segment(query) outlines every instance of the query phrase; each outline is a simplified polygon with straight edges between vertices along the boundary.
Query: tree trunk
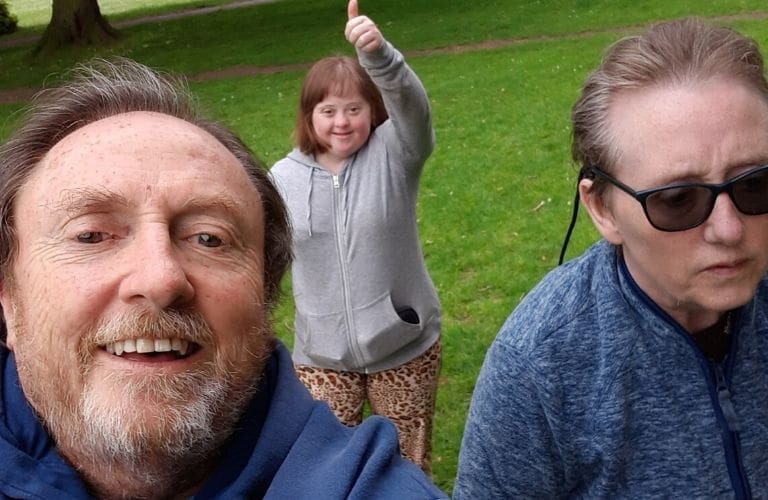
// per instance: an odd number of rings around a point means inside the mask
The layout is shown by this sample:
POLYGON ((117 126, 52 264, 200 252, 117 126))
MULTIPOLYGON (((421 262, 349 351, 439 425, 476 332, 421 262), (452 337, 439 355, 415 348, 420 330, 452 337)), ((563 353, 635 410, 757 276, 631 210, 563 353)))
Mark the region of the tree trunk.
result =
POLYGON ((113 29, 101 14, 98 4, 98 0, 53 0, 52 17, 45 31, 36 48, 37 52, 50 52, 65 46, 76 45, 107 45, 118 37, 117 31, 113 29))

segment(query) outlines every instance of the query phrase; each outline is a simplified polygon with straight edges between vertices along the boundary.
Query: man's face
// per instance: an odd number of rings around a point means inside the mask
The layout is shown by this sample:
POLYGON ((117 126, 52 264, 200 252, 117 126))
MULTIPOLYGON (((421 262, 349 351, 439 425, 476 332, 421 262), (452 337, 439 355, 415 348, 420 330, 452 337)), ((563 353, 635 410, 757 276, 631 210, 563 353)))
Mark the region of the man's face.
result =
MULTIPOLYGON (((662 86, 619 94, 612 104, 609 117, 621 155, 613 176, 638 191, 678 183, 721 183, 756 166, 768 163, 768 107, 756 92, 734 80, 711 80, 685 86, 662 86)), ((753 296, 758 282, 768 268, 768 215, 748 216, 738 211, 726 193, 721 193, 709 218, 700 226, 681 232, 664 232, 654 229, 647 220, 640 204, 630 196, 616 188, 610 186, 605 194, 605 219, 595 218, 595 210, 600 211, 599 202, 590 211, 602 235, 613 243, 621 245, 628 268, 640 287, 660 306, 685 327, 694 331, 714 323, 720 314, 745 303, 753 296)))
POLYGON ((15 354, 25 394, 51 430, 64 453, 72 462, 109 455, 137 459, 145 455, 161 457, 211 444, 230 431, 218 427, 243 407, 243 396, 258 378, 271 345, 263 302, 263 214, 260 196, 236 158, 209 134, 191 124, 166 115, 136 111, 97 121, 68 135, 47 154, 19 192, 15 205, 18 256, 13 265, 13 279, 4 283, 0 298, 9 329, 8 342, 15 354))

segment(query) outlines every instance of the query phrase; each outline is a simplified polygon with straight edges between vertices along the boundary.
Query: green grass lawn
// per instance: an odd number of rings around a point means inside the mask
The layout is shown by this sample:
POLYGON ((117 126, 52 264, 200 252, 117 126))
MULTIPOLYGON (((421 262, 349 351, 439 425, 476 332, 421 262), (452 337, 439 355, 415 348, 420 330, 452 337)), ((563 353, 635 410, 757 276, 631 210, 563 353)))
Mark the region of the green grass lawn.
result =
MULTIPOLYGON (((408 59, 427 87, 433 108, 438 147, 427 164, 420 191, 419 220, 423 250, 442 303, 444 356, 434 433, 434 479, 441 488, 451 492, 461 435, 473 385, 487 348, 504 319, 526 293, 556 262, 572 207, 575 172, 569 160, 569 109, 585 76, 611 41, 650 20, 672 18, 688 13, 707 15, 740 14, 727 21, 768 47, 768 27, 759 12, 764 3, 746 0, 701 2, 562 0, 515 2, 503 0, 421 0, 361 1, 361 10, 378 22, 386 36, 405 52, 506 38, 526 38, 530 40, 496 49, 414 55, 408 59)), ((350 53, 341 33, 346 18, 343 0, 282 0, 273 4, 126 29, 124 39, 109 49, 80 48, 43 61, 29 58, 29 47, 0 48, 0 90, 43 83, 74 62, 95 53, 120 53, 164 69, 192 74, 233 65, 268 65, 309 62, 318 57, 341 51, 350 53)), ((192 86, 206 110, 230 124, 269 166, 290 150, 289 139, 302 71, 194 82, 192 86)), ((596 233, 582 213, 568 253, 571 258, 596 239, 596 233)), ((290 343, 292 323, 292 302, 289 291, 275 318, 279 334, 290 343)), ((0 136, 7 135, 22 104, 0 105, 0 136)))

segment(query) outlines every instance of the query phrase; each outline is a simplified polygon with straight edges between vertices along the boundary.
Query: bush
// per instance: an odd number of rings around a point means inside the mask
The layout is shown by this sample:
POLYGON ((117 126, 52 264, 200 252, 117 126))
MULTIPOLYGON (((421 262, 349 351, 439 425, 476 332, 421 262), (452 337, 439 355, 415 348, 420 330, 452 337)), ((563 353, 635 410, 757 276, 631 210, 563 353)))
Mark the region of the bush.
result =
POLYGON ((16 16, 12 15, 9 11, 6 0, 0 0, 0 35, 12 33, 16 31, 17 27, 17 20, 16 16))

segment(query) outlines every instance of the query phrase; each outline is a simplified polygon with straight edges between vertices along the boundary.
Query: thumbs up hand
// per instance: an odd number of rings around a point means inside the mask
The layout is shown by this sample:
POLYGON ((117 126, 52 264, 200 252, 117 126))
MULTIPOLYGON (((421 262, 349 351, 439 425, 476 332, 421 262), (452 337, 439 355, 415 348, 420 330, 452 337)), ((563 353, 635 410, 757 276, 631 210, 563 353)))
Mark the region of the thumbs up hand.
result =
POLYGON ((358 14, 358 4, 357 0, 350 0, 347 7, 348 20, 345 30, 345 36, 350 43, 357 48, 365 52, 372 52, 380 48, 383 44, 383 36, 373 21, 366 16, 362 16, 358 14))

